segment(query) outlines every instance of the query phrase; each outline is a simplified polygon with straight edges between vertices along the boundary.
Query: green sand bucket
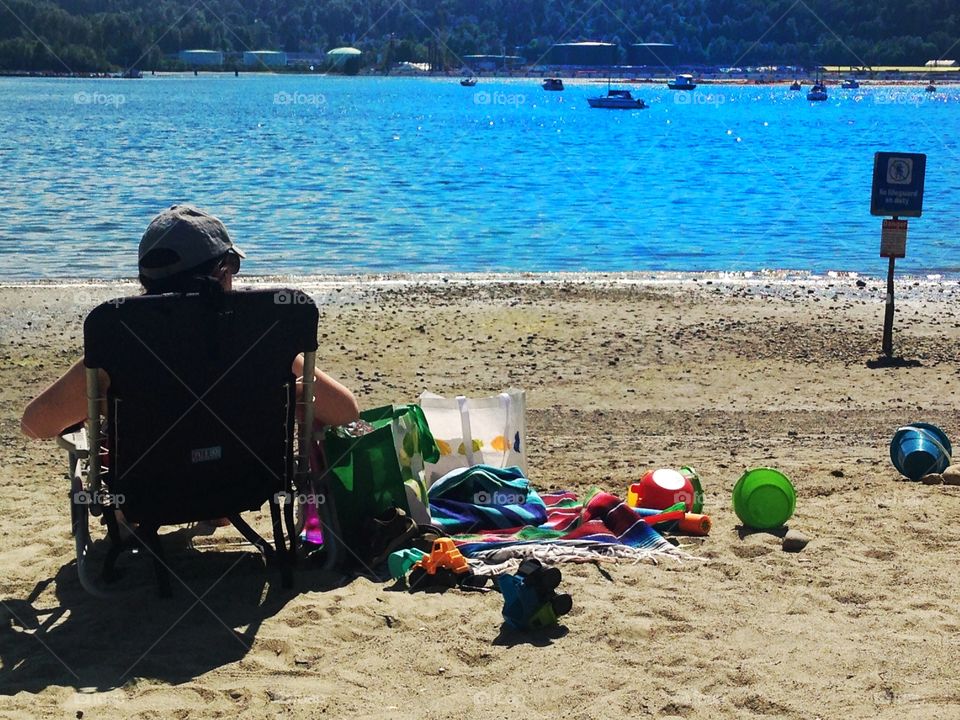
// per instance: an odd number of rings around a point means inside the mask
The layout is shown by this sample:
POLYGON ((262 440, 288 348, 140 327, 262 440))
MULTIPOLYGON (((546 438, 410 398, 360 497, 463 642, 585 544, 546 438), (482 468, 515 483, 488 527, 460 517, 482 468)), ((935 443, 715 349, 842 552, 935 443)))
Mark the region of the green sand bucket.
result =
POLYGON ((772 468, 760 467, 747 470, 739 479, 733 490, 733 504, 735 512, 744 525, 757 529, 764 530, 781 526, 789 520, 795 510, 796 493, 789 479, 781 472, 772 468))

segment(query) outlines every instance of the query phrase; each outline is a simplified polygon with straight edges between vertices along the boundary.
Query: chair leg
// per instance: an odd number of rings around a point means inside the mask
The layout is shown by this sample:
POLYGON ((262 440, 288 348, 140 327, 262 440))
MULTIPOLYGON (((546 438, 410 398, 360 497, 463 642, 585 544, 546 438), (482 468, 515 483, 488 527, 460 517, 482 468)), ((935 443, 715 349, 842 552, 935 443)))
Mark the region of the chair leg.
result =
POLYGON ((292 566, 287 550, 283 535, 283 523, 281 517, 281 509, 277 497, 270 498, 270 505, 276 553, 276 558, 281 570, 281 585, 285 588, 289 588, 293 587, 292 566))
POLYGON ((172 593, 169 570, 167 568, 164 553, 157 533, 159 528, 155 526, 145 527, 141 525, 137 532, 137 538, 146 549, 151 552, 157 581, 158 595, 163 598, 172 597, 172 593))
POLYGON ((106 597, 106 593, 98 586, 89 556, 92 545, 89 527, 90 514, 87 494, 83 488, 81 475, 77 473, 73 478, 70 495, 72 526, 72 531, 74 539, 78 578, 82 587, 90 594, 97 597, 106 597))
POLYGON ((116 562, 124 548, 124 544, 120 536, 120 530, 115 511, 108 507, 104 512, 104 518, 107 528, 107 535, 110 545, 102 567, 101 578, 104 582, 109 583, 115 581, 118 577, 115 567, 116 562))
POLYGON ((253 545, 263 554, 268 565, 272 564, 275 558, 275 550, 245 521, 237 514, 228 516, 228 518, 234 526, 244 537, 249 542, 253 545))
POLYGON ((299 536, 294 515, 294 503, 290 502, 285 504, 283 509, 284 519, 286 523, 287 533, 289 540, 289 548, 288 552, 289 562, 292 567, 296 565, 297 549, 299 536))

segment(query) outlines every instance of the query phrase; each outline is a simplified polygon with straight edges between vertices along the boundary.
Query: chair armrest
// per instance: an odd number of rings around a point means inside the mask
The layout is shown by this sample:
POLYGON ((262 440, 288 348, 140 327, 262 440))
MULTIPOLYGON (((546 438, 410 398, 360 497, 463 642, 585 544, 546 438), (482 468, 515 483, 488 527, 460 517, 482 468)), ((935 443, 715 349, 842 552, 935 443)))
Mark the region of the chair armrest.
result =
POLYGON ((86 432, 84 424, 80 423, 64 430, 56 439, 58 446, 64 449, 82 459, 88 457, 89 446, 86 432))

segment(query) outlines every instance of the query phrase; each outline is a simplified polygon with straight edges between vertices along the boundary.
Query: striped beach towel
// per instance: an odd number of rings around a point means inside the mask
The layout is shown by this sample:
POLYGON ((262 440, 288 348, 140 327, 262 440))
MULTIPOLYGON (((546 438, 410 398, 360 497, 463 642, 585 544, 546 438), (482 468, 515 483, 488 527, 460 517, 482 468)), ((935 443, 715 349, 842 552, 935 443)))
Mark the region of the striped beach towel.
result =
MULTIPOLYGON (((467 523, 457 524, 455 540, 464 556, 490 563, 518 562, 521 558, 536 557, 546 562, 570 561, 579 562, 609 559, 655 560, 657 556, 689 557, 666 540, 631 508, 615 495, 594 489, 582 500, 575 493, 564 491, 536 495, 536 502, 542 503, 545 516, 540 523, 516 523, 511 527, 507 526, 508 518, 517 517, 514 513, 497 514, 497 524, 482 524, 491 515, 486 508, 472 516, 476 523, 471 529, 467 523)), ((435 520, 451 510, 446 504, 435 506, 431 489, 431 513, 435 520)), ((462 518, 471 517, 460 508, 462 518)), ((528 493, 535 494, 529 486, 528 493)))

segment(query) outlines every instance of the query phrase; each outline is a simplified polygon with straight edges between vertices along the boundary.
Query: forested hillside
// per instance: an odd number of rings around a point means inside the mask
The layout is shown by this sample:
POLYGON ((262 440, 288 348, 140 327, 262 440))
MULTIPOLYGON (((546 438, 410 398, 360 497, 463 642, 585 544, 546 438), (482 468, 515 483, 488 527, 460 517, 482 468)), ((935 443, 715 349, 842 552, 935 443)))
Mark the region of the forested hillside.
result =
POLYGON ((457 58, 474 53, 518 53, 536 61, 553 42, 589 39, 618 42, 621 46, 640 41, 676 43, 675 62, 719 65, 849 63, 884 64, 920 64, 931 58, 960 56, 960 4, 955 0, 806 0, 676 0, 667 3, 648 0, 467 0, 202 0, 5 0, 0 5, 0 69, 71 71, 78 72, 135 66, 143 70, 165 67, 166 57, 182 49, 276 49, 291 52, 316 52, 347 43, 367 51, 366 62, 375 63, 393 38, 392 59, 427 60, 432 46, 443 50, 447 65, 459 66, 457 58))

